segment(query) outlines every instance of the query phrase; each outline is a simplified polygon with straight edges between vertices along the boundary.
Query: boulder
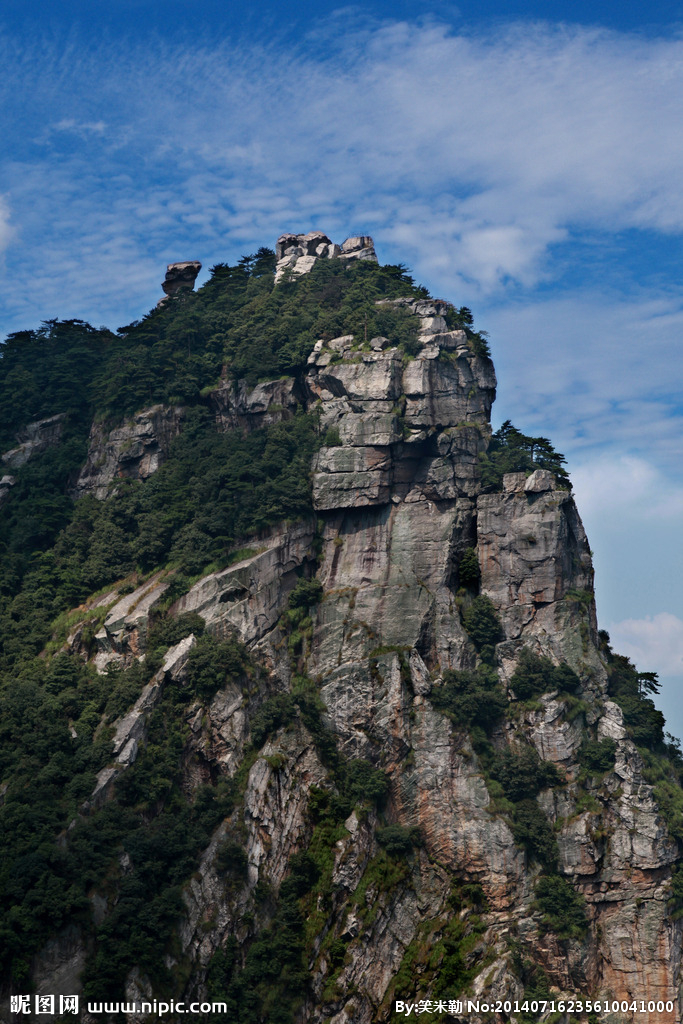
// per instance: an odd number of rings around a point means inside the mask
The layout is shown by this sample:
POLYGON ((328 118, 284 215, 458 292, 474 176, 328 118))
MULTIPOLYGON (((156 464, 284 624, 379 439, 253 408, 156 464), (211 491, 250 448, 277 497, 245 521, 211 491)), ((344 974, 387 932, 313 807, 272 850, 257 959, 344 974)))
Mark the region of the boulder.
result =
POLYGON ((167 302, 169 298, 183 291, 189 291, 193 290, 196 279, 203 265, 198 261, 181 261, 168 264, 165 279, 161 284, 165 295, 156 305, 160 306, 167 302))

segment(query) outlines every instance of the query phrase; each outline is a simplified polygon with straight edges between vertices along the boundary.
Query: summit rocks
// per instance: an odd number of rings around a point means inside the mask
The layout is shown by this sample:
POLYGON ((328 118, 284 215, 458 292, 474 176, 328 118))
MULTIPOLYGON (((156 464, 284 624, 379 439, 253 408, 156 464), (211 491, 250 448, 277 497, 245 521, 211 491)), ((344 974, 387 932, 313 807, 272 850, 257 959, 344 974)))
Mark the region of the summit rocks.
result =
POLYGON ((278 238, 276 246, 276 283, 278 283, 288 271, 296 276, 307 273, 311 270, 317 259, 334 257, 350 260, 369 260, 377 262, 373 241, 370 236, 357 236, 348 238, 340 245, 335 244, 322 232, 314 231, 307 234, 283 234, 278 238))

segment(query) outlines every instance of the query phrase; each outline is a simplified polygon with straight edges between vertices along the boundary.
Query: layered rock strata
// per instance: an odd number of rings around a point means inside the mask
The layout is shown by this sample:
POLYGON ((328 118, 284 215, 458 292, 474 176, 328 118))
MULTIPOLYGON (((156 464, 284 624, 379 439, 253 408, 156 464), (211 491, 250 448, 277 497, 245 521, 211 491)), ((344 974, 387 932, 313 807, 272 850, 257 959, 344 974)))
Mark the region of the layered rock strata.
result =
POLYGON ((437 302, 412 301, 407 308, 418 317, 418 353, 407 362, 399 349, 384 338, 371 338, 367 352, 351 335, 316 344, 308 361, 311 368, 305 380, 312 400, 320 403, 321 429, 335 442, 322 448, 314 466, 314 505, 319 510, 426 500, 449 500, 474 496, 478 490, 478 453, 484 450, 489 433, 489 417, 496 384, 492 364, 474 355, 463 330, 448 331, 437 302))
POLYGON ((295 381, 290 378, 267 382, 260 382, 250 389, 244 380, 239 381, 225 380, 211 394, 210 398, 218 429, 224 431, 235 429, 252 430, 291 418, 301 403, 301 398, 295 381))

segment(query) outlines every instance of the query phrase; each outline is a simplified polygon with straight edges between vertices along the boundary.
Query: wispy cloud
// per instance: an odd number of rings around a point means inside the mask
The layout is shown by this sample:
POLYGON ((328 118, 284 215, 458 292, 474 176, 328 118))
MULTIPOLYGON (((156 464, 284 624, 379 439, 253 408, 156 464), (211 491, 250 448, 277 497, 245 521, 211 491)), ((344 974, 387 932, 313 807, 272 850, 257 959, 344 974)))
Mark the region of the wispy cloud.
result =
POLYGON ((679 521, 683 511, 683 487, 674 480, 664 475, 657 466, 639 457, 603 454, 596 459, 578 466, 573 473, 574 488, 578 496, 582 513, 588 517, 598 516, 613 522, 616 515, 622 523, 626 520, 656 523, 660 524, 672 521, 679 521))
MULTIPOLYGON (((617 295, 612 288, 600 293, 595 287, 545 299, 541 296, 523 302, 501 303, 483 310, 482 319, 492 335, 494 355, 499 376, 504 383, 496 410, 498 418, 511 418, 528 432, 550 433, 560 449, 572 454, 571 472, 590 474, 597 484, 618 475, 631 476, 635 463, 627 461, 634 456, 651 463, 654 451, 659 465, 678 476, 683 452, 683 429, 681 401, 683 374, 679 351, 683 332, 683 294, 617 295)), ((666 489, 666 476, 660 482, 666 489)))
POLYGON ((102 120, 91 122, 79 122, 72 118, 64 118, 51 126, 51 130, 57 132, 72 133, 81 137, 85 138, 91 135, 100 135, 105 131, 106 123, 102 120))
POLYGON ((616 650, 627 655, 641 671, 655 671, 664 676, 683 676, 683 620, 672 614, 665 612, 642 619, 628 619, 613 624, 608 627, 612 643, 616 650))
MULTIPOLYGON (((69 247, 100 218, 103 209, 115 212, 121 231, 141 254, 156 253, 162 240, 186 243, 191 228, 199 246, 242 244, 249 232, 307 225, 324 217, 332 231, 361 223, 378 234, 392 258, 399 253, 443 289, 488 293, 516 283, 529 287, 553 273, 548 258, 554 245, 586 226, 606 231, 637 227, 669 232, 683 230, 683 200, 679 186, 683 141, 679 128, 683 109, 683 42, 635 39, 599 31, 528 25, 483 38, 457 36, 443 26, 395 23, 338 36, 336 49, 295 54, 260 47, 148 48, 125 52, 103 44, 98 53, 84 53, 73 39, 63 53, 42 44, 39 54, 18 53, 7 45, 4 64, 15 95, 24 86, 20 124, 5 121, 11 135, 35 126, 34 140, 49 130, 51 146, 70 138, 62 175, 41 162, 48 155, 22 147, 32 172, 44 171, 40 191, 32 196, 43 215, 43 235, 56 250, 61 241, 51 229, 51 200, 62 198, 64 178, 74 182, 87 165, 87 187, 73 204, 74 224, 61 243, 69 247)), ((27 165, 23 158, 5 169, 4 185, 13 194, 27 165)), ((33 232, 29 218, 20 218, 20 236, 25 246, 33 232)))
POLYGON ((12 236, 13 230, 10 219, 10 212, 8 204, 2 196, 0 196, 0 253, 1 255, 10 243, 12 236))

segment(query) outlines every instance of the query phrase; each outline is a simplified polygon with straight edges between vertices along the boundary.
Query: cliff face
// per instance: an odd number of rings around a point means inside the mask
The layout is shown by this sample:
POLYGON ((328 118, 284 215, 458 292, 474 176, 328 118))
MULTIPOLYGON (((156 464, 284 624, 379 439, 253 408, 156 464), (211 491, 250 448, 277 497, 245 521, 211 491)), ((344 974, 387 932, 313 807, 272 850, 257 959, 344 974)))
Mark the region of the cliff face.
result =
POLYGON ((109 430, 101 424, 94 422, 90 433, 88 458, 79 475, 75 490, 75 497, 81 497, 89 493, 101 500, 111 493, 113 481, 124 479, 145 480, 157 470, 168 451, 171 441, 179 432, 183 414, 182 407, 165 408, 161 406, 154 406, 143 410, 119 426, 109 430))
MULTIPOLYGON (((226 381, 210 396, 218 429, 248 431, 308 411, 318 412, 323 443, 312 466, 314 516, 266 531, 237 562, 201 577, 169 603, 173 574, 158 574, 123 596, 117 588, 104 597, 107 616, 89 648, 76 626, 68 643, 103 672, 111 665, 132 665, 144 655, 160 607, 169 620, 199 622, 219 641, 240 638, 255 666, 206 697, 190 698, 183 712, 183 789, 191 796, 199 786, 233 779, 240 795, 216 827, 182 893, 182 912, 164 958, 178 998, 223 998, 248 973, 255 946, 282 931, 285 885, 308 855, 311 878, 298 889, 300 979, 291 991, 279 976, 271 982, 296 1021, 366 1024, 393 1019, 393 1000, 582 998, 674 1002, 675 1010, 648 1013, 650 1022, 680 1020, 681 925, 667 910, 678 849, 660 813, 642 756, 624 726, 622 709, 608 697, 605 653, 597 632, 590 551, 571 493, 548 469, 505 474, 500 490, 482 494, 481 456, 487 451, 496 381, 491 361, 464 328, 448 330, 446 302, 408 298, 391 301, 417 320, 417 341, 410 356, 388 338, 344 336, 316 343, 304 376, 256 385, 226 381), (603 770, 586 770, 586 745, 613 753, 603 770), (365 787, 348 798, 350 780, 364 775, 365 787), (546 682, 524 683, 522 665, 546 682), (226 849, 241 866, 226 870, 226 849), (305 582, 309 597, 296 604, 305 582)), ((113 725, 112 756, 81 813, 104 806, 149 742, 151 716, 174 687, 188 687, 196 630, 170 646, 152 679, 113 725)), ((112 479, 152 474, 181 424, 181 410, 152 409, 105 437, 96 427, 77 491, 104 497, 112 479)), ((72 985, 94 940, 63 929, 33 963, 33 977, 49 992, 70 962, 72 985)), ((278 268, 305 274, 317 259, 344 256, 325 236, 282 236, 278 268)), ((138 1001, 162 990, 130 964, 126 997, 138 1001)), ((111 879, 90 894, 104 921, 117 899, 111 879)), ((372 241, 358 238, 347 252, 367 259, 372 241)))

